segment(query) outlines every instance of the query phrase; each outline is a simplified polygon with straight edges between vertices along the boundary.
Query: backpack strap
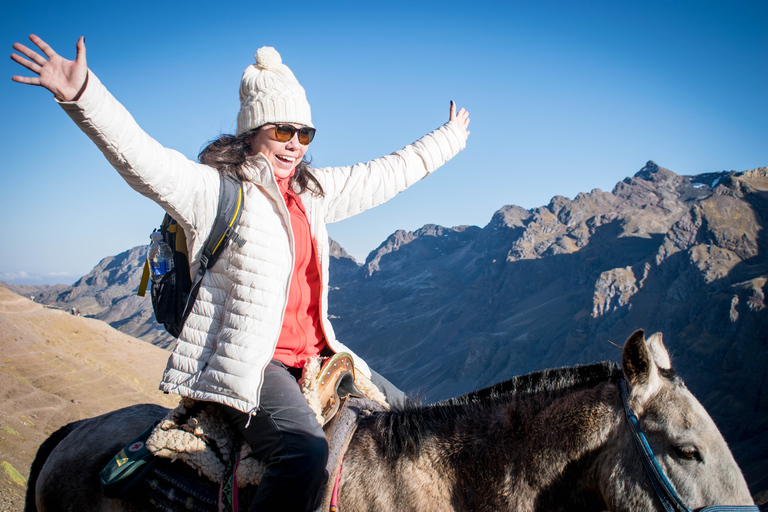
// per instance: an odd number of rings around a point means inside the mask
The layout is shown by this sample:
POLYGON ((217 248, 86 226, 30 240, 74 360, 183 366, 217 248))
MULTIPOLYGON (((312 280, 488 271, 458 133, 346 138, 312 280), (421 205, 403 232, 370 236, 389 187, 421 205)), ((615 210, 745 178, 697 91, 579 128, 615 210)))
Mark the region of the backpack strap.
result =
POLYGON ((138 290, 136 295, 144 297, 148 286, 150 276, 150 272, 149 263, 145 258, 145 261, 143 271, 138 290))
POLYGON ((241 247, 247 242, 234 231, 241 217, 243 206, 243 195, 242 184, 236 177, 221 174, 221 179, 219 199, 217 213, 210 234, 206 240, 200 260, 200 266, 192 284, 182 318, 181 325, 183 325, 191 311, 204 276, 209 268, 211 268, 229 242, 231 241, 241 247))
POLYGON ((208 238, 205 244, 201 258, 201 265, 210 269, 230 239, 241 248, 246 241, 233 231, 238 224, 242 211, 243 198, 242 185, 235 177, 222 174, 217 214, 208 238))

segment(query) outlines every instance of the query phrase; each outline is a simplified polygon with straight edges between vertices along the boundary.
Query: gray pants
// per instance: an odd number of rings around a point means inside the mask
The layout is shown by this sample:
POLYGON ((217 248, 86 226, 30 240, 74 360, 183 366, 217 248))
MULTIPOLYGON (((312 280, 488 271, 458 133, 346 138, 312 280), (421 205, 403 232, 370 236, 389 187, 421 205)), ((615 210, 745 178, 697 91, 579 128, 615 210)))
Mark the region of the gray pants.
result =
MULTIPOLYGON (((257 457, 266 462, 266 469, 249 510, 254 511, 279 510, 289 512, 313 511, 321 498, 320 493, 328 477, 326 470, 329 449, 324 433, 297 382, 301 370, 287 367, 274 359, 265 369, 258 413, 253 416, 220 404, 221 410, 232 425, 236 427, 257 457)), ((405 394, 376 372, 372 372, 372 381, 385 395, 390 405, 401 405, 405 399, 405 394)))

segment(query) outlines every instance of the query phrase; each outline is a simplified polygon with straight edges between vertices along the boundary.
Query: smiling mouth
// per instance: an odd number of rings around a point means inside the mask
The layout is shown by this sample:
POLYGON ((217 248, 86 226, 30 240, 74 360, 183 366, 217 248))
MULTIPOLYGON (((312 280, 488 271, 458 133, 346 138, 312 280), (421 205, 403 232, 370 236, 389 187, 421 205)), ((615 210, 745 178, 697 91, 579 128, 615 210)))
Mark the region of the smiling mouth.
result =
POLYGON ((287 164, 291 165, 295 163, 296 159, 295 157, 292 157, 280 155, 276 155, 276 159, 281 162, 287 164))

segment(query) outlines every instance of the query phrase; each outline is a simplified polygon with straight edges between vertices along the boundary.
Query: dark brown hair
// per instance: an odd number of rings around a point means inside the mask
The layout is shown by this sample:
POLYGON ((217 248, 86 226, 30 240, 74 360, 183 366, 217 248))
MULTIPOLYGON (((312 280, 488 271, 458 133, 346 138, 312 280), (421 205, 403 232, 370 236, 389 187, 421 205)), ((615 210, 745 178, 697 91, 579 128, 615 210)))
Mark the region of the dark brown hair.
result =
MULTIPOLYGON (((250 153, 248 140, 260 128, 256 128, 239 136, 229 135, 223 135, 212 141, 199 153, 198 158, 201 163, 217 169, 220 173, 232 175, 245 182, 247 178, 242 167, 250 153)), ((320 197, 324 196, 323 188, 312 172, 309 166, 309 161, 303 159, 296 167, 296 171, 291 178, 291 185, 297 185, 299 194, 309 190, 313 194, 320 197)))

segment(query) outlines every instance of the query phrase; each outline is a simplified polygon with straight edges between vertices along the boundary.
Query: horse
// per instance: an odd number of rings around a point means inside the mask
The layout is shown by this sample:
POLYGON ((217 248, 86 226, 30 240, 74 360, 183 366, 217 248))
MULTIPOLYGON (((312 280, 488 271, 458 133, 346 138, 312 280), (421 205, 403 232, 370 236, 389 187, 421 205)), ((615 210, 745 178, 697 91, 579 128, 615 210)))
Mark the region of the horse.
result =
MULTIPOLYGON (((655 490, 658 486, 644 467, 654 464, 688 510, 725 505, 757 512, 742 474, 716 426, 673 369, 659 333, 647 338, 641 329, 630 336, 623 347, 621 364, 607 362, 538 372, 515 378, 459 397, 429 405, 412 405, 362 418, 345 454, 338 489, 339 511, 367 512, 397 510, 417 512, 456 511, 671 511, 655 490), (633 422, 651 453, 649 464, 636 449, 633 422)), ((168 412, 161 407, 145 403, 66 425, 42 444, 31 467, 25 511, 139 511, 152 509, 129 497, 109 500, 100 493, 99 472, 124 445, 168 412)))

